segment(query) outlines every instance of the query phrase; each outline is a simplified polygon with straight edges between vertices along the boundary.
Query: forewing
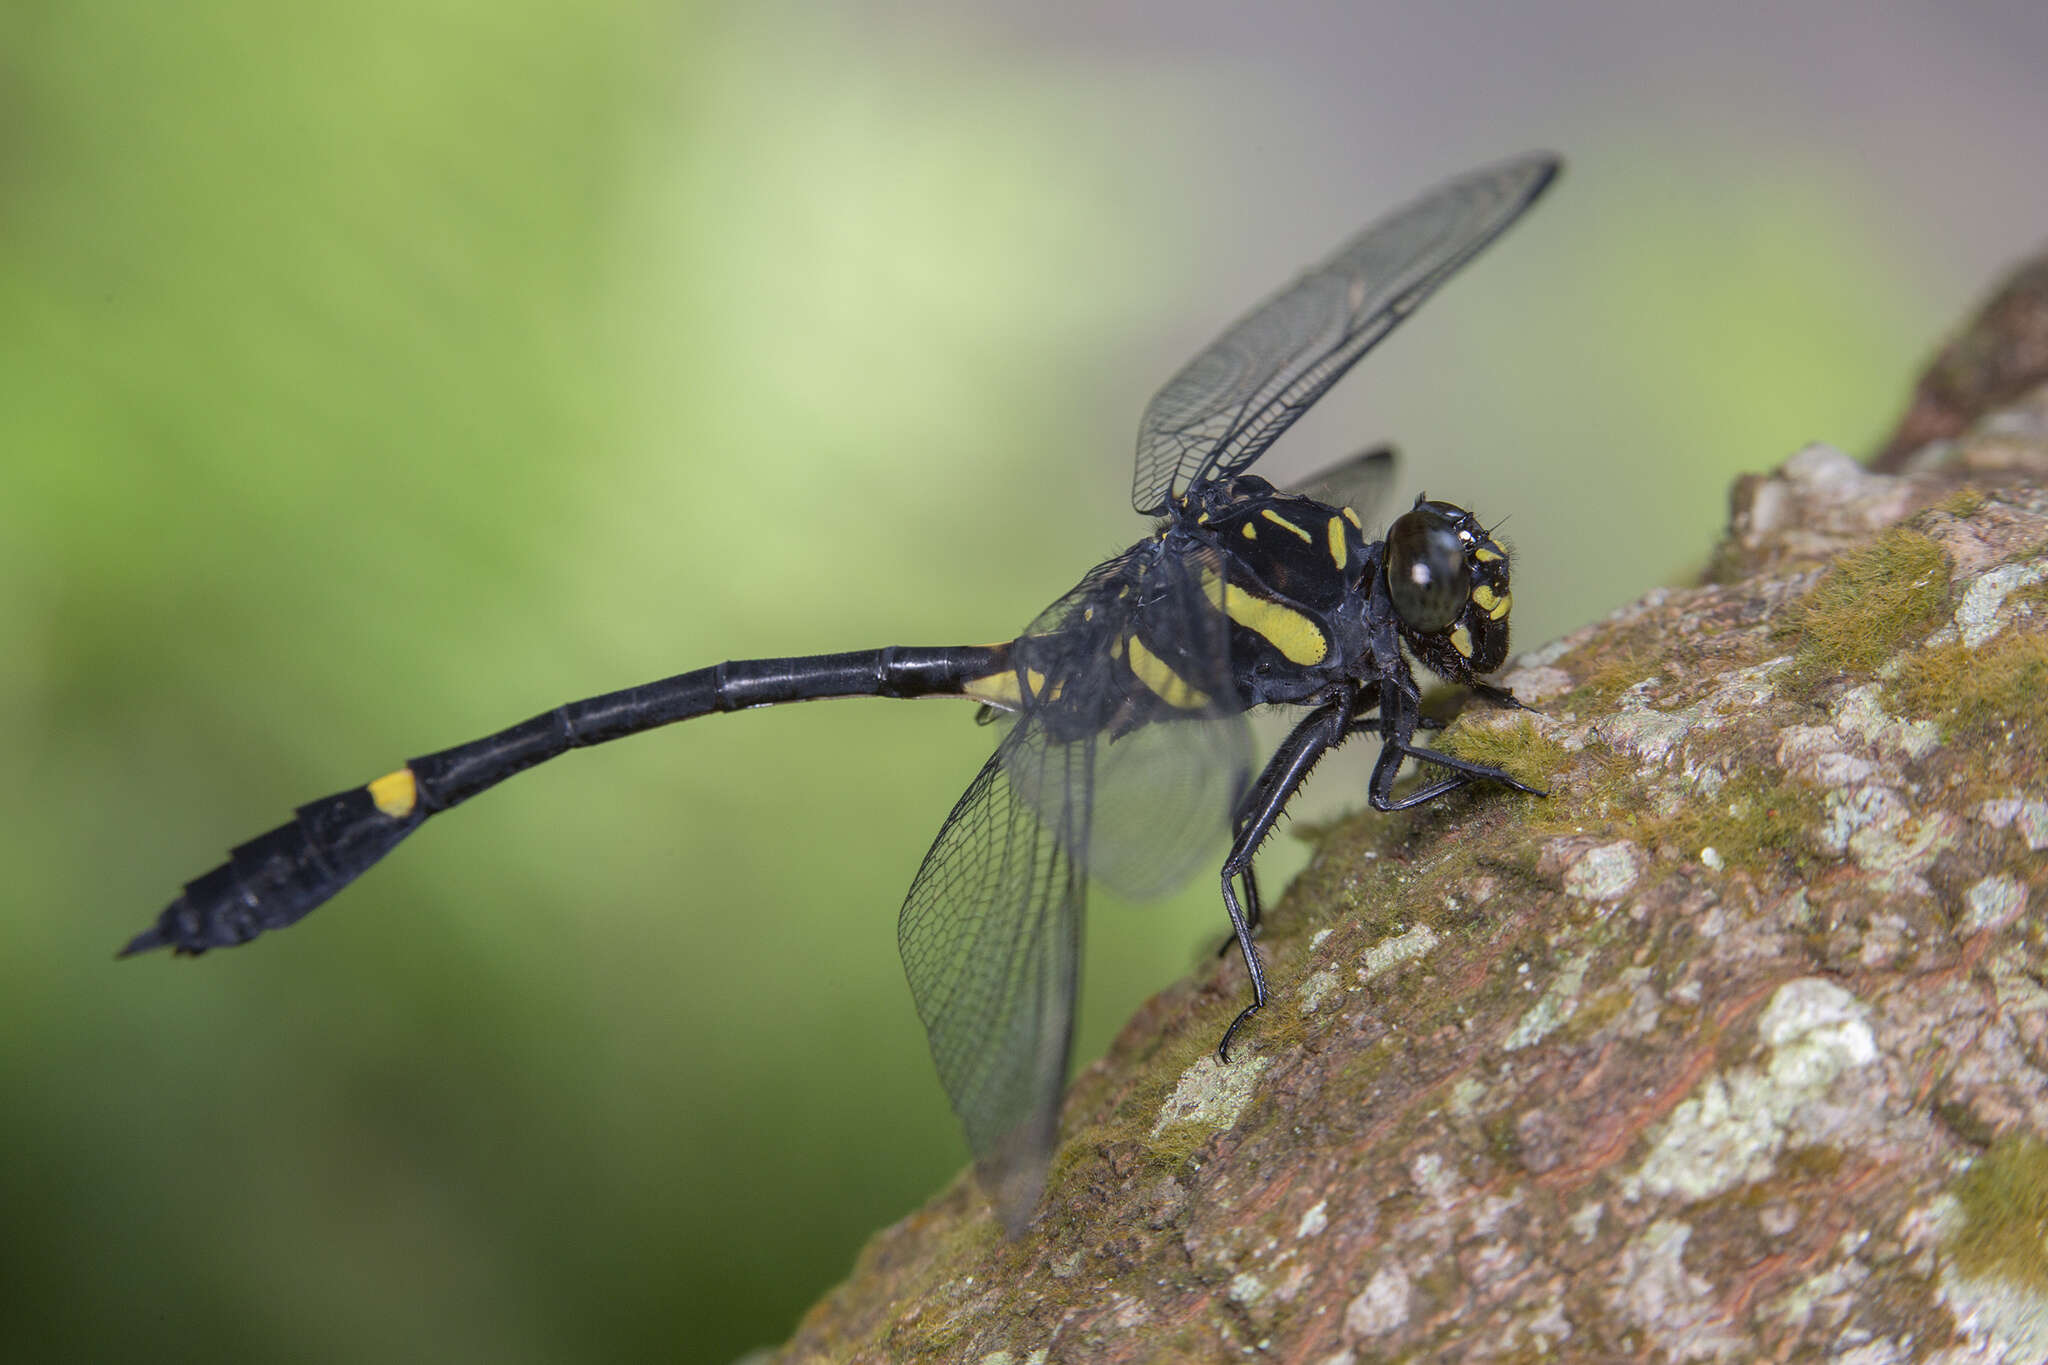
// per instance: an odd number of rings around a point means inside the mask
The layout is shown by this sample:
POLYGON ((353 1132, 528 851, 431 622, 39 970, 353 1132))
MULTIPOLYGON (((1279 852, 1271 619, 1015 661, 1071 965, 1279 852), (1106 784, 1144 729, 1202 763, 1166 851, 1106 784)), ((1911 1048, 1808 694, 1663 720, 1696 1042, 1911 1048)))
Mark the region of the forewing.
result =
POLYGON ((1326 260, 1232 326, 1185 366, 1151 401, 1141 422, 1133 487, 1133 506, 1146 515, 1163 515, 1173 498, 1203 480, 1225 478, 1248 467, 1364 353, 1528 208, 1555 176, 1561 164, 1554 156, 1535 154, 1469 173, 1364 229, 1326 260))
POLYGON ((1086 746, 1042 744, 1040 731, 1027 721, 1011 731, 951 812, 913 882, 899 918, 899 948, 937 1070, 970 1144, 978 1174, 1002 1221, 1014 1236, 1027 1224, 1043 1191, 1071 1044, 1085 888, 1079 855, 1086 849, 1086 746), (1079 800, 1063 808, 1064 823, 1046 820, 1016 793, 1007 774, 1032 768, 1041 787, 1079 793, 1079 800))
POLYGON ((1393 485, 1398 459, 1390 446, 1378 446, 1356 454, 1321 471, 1296 485, 1292 491, 1331 506, 1350 509, 1359 517, 1363 528, 1369 531, 1380 525, 1379 508, 1393 485))

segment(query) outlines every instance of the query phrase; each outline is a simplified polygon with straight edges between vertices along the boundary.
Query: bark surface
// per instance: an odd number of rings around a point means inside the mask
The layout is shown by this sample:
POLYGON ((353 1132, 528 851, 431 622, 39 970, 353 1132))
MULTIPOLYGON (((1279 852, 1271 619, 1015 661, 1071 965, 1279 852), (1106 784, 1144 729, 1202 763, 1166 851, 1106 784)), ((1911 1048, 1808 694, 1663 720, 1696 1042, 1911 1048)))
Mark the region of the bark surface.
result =
POLYGON ((1210 1051, 1247 991, 1241 964, 1228 959, 1152 999, 1070 1091, 1045 1210, 1024 1238, 1008 1241, 966 1178, 872 1243, 775 1358, 788 1361, 1092 1362, 1182 1360, 1838 1360, 2048 1361, 2048 805, 2048 386, 2011 398, 2010 376, 2040 365, 2013 305, 2048 271, 2033 262, 1939 362, 1940 440, 1899 450, 1887 475, 1819 446, 1737 486, 1731 528, 1705 584, 1660 591, 1520 660, 1502 680, 1541 714, 1467 713, 1440 742, 1551 787, 1550 799, 1463 793, 1406 816, 1363 816, 1327 831, 1312 864, 1270 914, 1264 946, 1279 993, 1231 1067, 1210 1051))

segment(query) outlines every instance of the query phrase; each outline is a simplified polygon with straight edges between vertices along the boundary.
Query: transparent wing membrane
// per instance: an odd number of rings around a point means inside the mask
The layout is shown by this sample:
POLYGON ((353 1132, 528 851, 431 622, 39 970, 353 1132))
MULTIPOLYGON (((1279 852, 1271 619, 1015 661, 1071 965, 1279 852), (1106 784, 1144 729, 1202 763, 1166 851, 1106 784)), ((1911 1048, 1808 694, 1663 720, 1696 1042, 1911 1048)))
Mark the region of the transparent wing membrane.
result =
POLYGON ((1173 498, 1200 481, 1223 479, 1247 468, 1359 358, 1526 209, 1555 176, 1560 163, 1546 154, 1499 163, 1455 180, 1363 230, 1325 261, 1233 325, 1173 377, 1150 402, 1141 422, 1133 487, 1133 505, 1144 515, 1162 515, 1173 498))
POLYGON ((1229 623, 1204 592, 1204 578, 1220 578, 1226 571, 1214 552, 1204 548, 1176 552, 1145 542, 1099 567, 1038 617, 1015 645, 1014 659, 1038 681, 1033 701, 1009 723, 1028 721, 1035 732, 1004 746, 1012 760, 1011 779, 1018 792, 1048 820, 1065 820, 1072 793, 1045 786, 1042 777, 1074 770, 1040 761, 1039 747, 1088 741, 1092 800, 1085 870, 1119 893, 1136 899, 1162 895, 1183 883, 1224 841, 1234 800, 1251 766, 1251 734, 1231 671, 1229 623), (1130 661, 1139 654, 1149 660, 1139 672, 1130 661))
POLYGON ((1171 893, 1204 867, 1213 867, 1225 847, 1233 804, 1242 789, 1250 768, 1251 740, 1249 724, 1242 715, 1225 719, 1160 721, 1110 741, 1096 755, 1094 810, 1088 871, 1125 898, 1148 899, 1171 893))
POLYGON ((1223 571, 1210 554, 1166 551, 1150 540, 1101 565, 1036 619, 1010 651, 1020 705, 999 718, 1004 731, 996 752, 952 811, 920 869, 899 917, 899 947, 939 1074, 969 1139, 979 1175, 1007 1226, 1020 1229, 1036 1205, 1053 1145, 1071 1038, 1087 877, 1134 897, 1162 895, 1219 855, 1250 766, 1251 736, 1230 676, 1228 622, 1203 596, 1203 576, 1223 571), (1137 676, 1126 664, 1135 643, 1183 687, 1176 704, 1137 676))
POLYGON ((980 1178, 1005 1225, 1014 1233, 1027 1223, 1043 1189, 1071 1044, 1086 889, 1078 855, 1087 849, 1087 744, 1047 746, 1032 743, 1034 728, 1020 725, 991 757, 950 814, 913 882, 899 917, 899 949, 939 1076, 967 1136, 980 1178), (1048 822, 1013 790, 1008 773, 1035 768, 1031 776, 1044 789, 1074 792, 1063 824, 1048 822))
POLYGON ((1354 455, 1313 475, 1293 487, 1292 491, 1332 506, 1348 508, 1358 515, 1362 527, 1368 535, 1382 524, 1382 506, 1393 485, 1398 462, 1392 447, 1378 446, 1354 455))

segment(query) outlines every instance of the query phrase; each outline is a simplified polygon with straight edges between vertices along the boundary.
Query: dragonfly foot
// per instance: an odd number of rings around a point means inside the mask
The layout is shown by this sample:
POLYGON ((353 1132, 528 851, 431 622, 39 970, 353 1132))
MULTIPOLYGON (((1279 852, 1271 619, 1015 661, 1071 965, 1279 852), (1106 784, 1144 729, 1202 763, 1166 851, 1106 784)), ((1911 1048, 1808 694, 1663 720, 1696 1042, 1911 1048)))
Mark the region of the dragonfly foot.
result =
POLYGON ((1261 1003, 1255 1002, 1243 1009, 1235 1018, 1226 1030, 1218 1046, 1219 1061, 1227 1066, 1230 1062, 1230 1048, 1233 1040, 1239 1031, 1261 1008, 1261 1003))

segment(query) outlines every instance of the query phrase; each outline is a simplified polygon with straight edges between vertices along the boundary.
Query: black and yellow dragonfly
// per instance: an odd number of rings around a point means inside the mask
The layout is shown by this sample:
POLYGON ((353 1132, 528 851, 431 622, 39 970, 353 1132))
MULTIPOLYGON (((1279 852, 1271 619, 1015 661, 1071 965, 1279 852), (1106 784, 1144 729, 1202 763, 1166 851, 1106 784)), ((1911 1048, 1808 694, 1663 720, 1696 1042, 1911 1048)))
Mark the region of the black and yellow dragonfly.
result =
POLYGON ((167 947, 185 955, 237 944, 293 923, 346 887, 425 821, 526 769, 567 752, 705 714, 832 697, 966 697, 1000 727, 996 750, 949 814, 911 884, 897 923, 900 951, 938 1070, 999 1214, 1014 1232, 1029 1221, 1042 1192, 1069 1060, 1087 879, 1142 897, 1176 886, 1228 839, 1219 885, 1253 996, 1222 1038, 1221 1054, 1270 994, 1253 936, 1262 911, 1252 859, 1317 761, 1357 733, 1374 733, 1382 745, 1367 791, 1375 810, 1402 810, 1482 779, 1535 793, 1507 773, 1418 747, 1419 692, 1410 660, 1500 706, 1518 702, 1480 679, 1506 660, 1511 601, 1508 554, 1466 510, 1421 498, 1374 541, 1360 516, 1388 481, 1393 457, 1379 449, 1350 459, 1295 492, 1245 472, 1360 357, 1530 207, 1560 171, 1559 160, 1539 153, 1468 173, 1368 227, 1202 350, 1154 397, 1141 420, 1132 503, 1156 525, 1144 540, 1096 567, 1012 640, 992 645, 877 650, 724 663, 560 706, 493 735, 415 759, 370 783, 300 806, 293 821, 232 849, 228 862, 190 883, 123 955, 167 947), (1246 712, 1268 704, 1307 710, 1256 773, 1246 712), (1396 798, 1393 783, 1407 758, 1433 766, 1435 777, 1396 798))

